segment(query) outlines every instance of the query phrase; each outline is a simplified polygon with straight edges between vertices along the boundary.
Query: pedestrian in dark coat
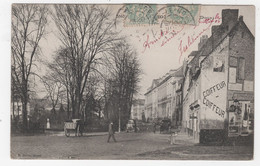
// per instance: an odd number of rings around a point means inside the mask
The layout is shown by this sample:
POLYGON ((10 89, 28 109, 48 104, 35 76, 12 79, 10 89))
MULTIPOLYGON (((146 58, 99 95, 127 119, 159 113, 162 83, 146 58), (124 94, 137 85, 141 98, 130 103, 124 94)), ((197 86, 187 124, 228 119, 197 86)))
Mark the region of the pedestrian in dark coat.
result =
POLYGON ((153 131, 155 134, 156 130, 156 125, 157 125, 154 121, 153 127, 153 131))
POLYGON ((109 125, 109 127, 108 134, 109 134, 107 142, 109 142, 111 137, 113 138, 114 142, 116 142, 116 140, 114 136, 113 123, 112 121, 109 125))

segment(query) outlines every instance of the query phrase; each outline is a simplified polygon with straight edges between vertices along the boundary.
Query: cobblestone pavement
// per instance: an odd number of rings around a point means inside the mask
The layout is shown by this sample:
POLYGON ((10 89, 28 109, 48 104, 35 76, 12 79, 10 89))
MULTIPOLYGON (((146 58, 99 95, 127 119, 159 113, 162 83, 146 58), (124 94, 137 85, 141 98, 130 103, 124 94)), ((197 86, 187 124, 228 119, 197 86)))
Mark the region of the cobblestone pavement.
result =
POLYGON ((205 146, 194 144, 192 140, 184 134, 177 135, 176 141, 174 145, 170 145, 169 140, 169 135, 165 134, 143 133, 119 133, 115 135, 117 142, 113 142, 107 143, 107 135, 101 134, 86 135, 82 137, 77 137, 73 136, 69 137, 55 135, 51 136, 42 135, 40 136, 15 136, 11 137, 11 157, 14 159, 140 159, 138 160, 147 159, 181 160, 186 159, 193 160, 197 159, 204 160, 252 160, 253 148, 249 146, 205 146))

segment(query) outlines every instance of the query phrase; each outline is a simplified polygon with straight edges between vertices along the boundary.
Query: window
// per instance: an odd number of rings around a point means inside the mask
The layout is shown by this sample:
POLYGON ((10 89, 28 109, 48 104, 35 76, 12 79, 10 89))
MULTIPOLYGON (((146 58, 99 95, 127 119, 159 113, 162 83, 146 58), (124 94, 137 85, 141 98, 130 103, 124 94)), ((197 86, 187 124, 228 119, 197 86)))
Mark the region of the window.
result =
POLYGON ((239 62, 238 67, 238 79, 242 80, 245 79, 245 60, 242 56, 241 58, 240 56, 239 60, 238 64, 239 62))
POLYGON ((224 60, 221 58, 217 57, 213 57, 213 72, 224 72, 224 60))
POLYGON ((236 72, 236 68, 231 68, 230 66, 229 71, 229 82, 232 83, 236 83, 236 76, 237 78, 236 74, 237 76, 236 72))
POLYGON ((237 61, 237 57, 230 56, 229 65, 232 67, 237 67, 238 62, 237 61))

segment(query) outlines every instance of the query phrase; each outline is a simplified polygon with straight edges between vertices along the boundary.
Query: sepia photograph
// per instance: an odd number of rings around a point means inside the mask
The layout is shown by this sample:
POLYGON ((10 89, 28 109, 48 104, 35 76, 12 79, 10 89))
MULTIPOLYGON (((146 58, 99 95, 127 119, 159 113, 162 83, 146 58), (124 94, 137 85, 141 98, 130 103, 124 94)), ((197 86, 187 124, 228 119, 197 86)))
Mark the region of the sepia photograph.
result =
POLYGON ((255 35, 256 7, 251 4, 244 5, 228 4, 187 4, 167 3, 163 4, 149 3, 70 3, 12 3, 10 7, 10 61, 4 61, 10 68, 9 109, 5 110, 10 120, 10 160, 181 160, 250 161, 255 160, 255 35))

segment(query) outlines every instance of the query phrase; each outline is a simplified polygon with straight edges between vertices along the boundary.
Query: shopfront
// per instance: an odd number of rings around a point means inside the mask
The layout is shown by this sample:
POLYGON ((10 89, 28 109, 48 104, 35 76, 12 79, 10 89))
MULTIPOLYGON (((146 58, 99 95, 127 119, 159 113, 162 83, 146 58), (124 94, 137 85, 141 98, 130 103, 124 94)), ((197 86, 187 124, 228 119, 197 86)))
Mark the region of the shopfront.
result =
POLYGON ((252 101, 240 101, 236 99, 233 101, 229 101, 229 111, 228 109, 229 114, 229 118, 228 135, 229 137, 248 136, 248 135, 253 134, 254 124, 254 114, 253 105, 252 101))

